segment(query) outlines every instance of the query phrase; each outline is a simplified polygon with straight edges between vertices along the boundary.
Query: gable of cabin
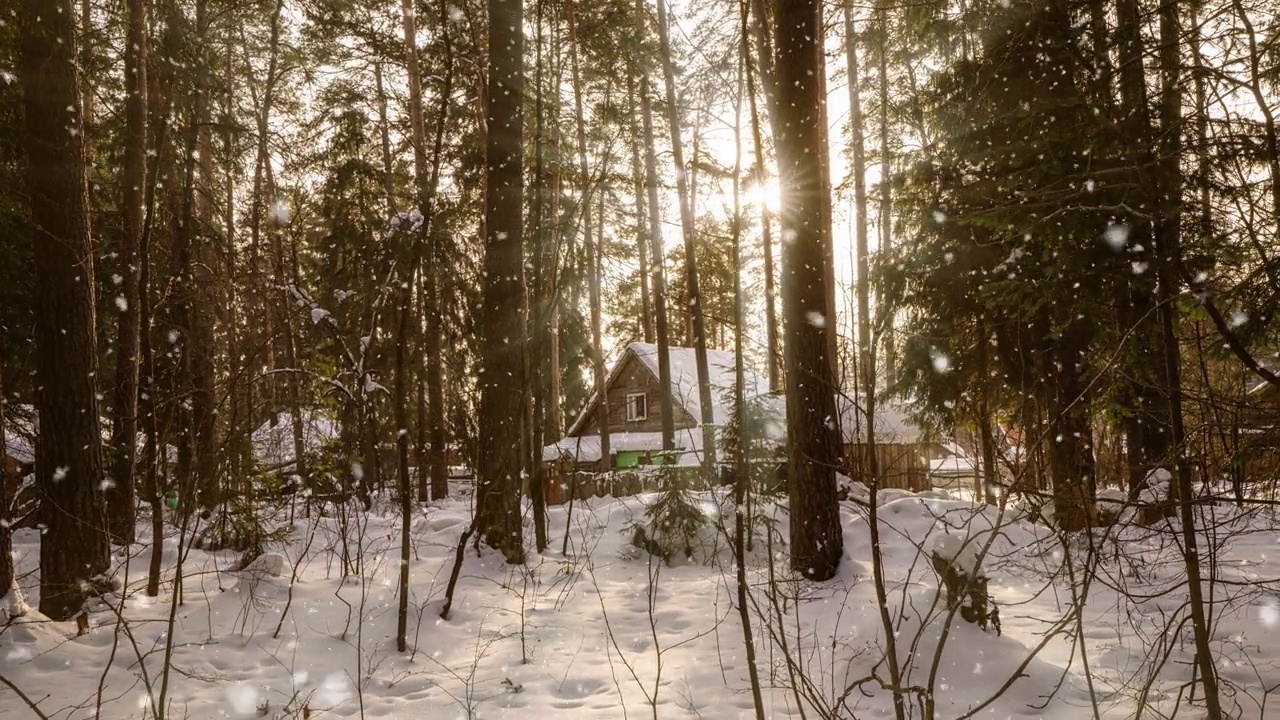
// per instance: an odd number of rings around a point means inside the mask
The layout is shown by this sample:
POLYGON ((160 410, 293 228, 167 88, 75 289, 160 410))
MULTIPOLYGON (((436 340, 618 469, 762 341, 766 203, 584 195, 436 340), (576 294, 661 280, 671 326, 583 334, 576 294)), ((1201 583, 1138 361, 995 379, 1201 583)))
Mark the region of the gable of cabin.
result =
MULTIPOLYGON (((606 391, 608 411, 608 426, 611 433, 662 432, 660 381, 631 350, 627 350, 619 360, 619 364, 610 375, 606 391), (644 407, 643 417, 635 417, 636 413, 627 411, 629 401, 636 402, 632 396, 641 396, 644 407)), ((578 437, 600 434, 602 413, 600 404, 593 397, 585 421, 574 428, 568 437, 578 437)), ((679 430, 697 426, 693 417, 677 399, 673 398, 674 429, 679 430)))

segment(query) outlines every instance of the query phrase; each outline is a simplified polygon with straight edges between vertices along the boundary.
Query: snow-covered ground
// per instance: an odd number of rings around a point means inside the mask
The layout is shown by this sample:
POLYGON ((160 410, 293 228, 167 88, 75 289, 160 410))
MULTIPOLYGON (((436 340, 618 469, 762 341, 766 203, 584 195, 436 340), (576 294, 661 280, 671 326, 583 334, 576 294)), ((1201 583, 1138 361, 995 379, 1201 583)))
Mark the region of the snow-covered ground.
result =
MULTIPOLYGON (((0 675, 53 718, 132 718, 150 716, 163 695, 167 717, 570 718, 754 718, 731 556, 717 525, 729 504, 705 494, 697 499, 708 520, 690 562, 679 555, 670 566, 631 545, 633 522, 641 521, 652 496, 596 499, 550 510, 550 548, 521 567, 507 566, 499 554, 468 549, 451 617, 438 617, 457 541, 471 517, 468 503, 457 499, 426 508, 414 521, 408 653, 395 651, 400 522, 387 502, 349 520, 346 558, 364 580, 344 576, 341 523, 336 518, 273 517, 289 534, 246 570, 236 571, 237 553, 190 550, 183 563, 184 591, 169 626, 178 537, 166 540, 164 585, 156 599, 144 595, 149 548, 138 544, 120 564, 125 611, 114 596, 90 615, 90 632, 77 638, 75 623, 50 623, 33 613, 0 629, 0 675), (568 553, 560 553, 568 526, 568 553)), ((1044 526, 936 493, 893 498, 879 509, 889 602, 909 717, 923 717, 924 693, 931 690, 938 718, 1089 718, 1129 718, 1145 703, 1144 717, 1201 717, 1187 701, 1194 657, 1179 550, 1169 528, 1104 530, 1065 549, 1044 526), (1002 635, 950 618, 927 553, 936 551, 981 568, 1000 612, 1002 635), (1078 618, 1087 564, 1095 568, 1078 618)), ((871 575, 868 523, 860 505, 842 505, 845 557, 837 579, 819 584, 798 581, 786 570, 786 509, 762 503, 750 559, 751 607, 766 717, 894 717, 881 623, 871 575), (769 572, 770 526, 775 563, 769 572)), ((1221 581, 1213 587, 1214 650, 1230 707, 1240 718, 1280 717, 1280 699, 1265 698, 1280 682, 1280 596, 1269 580, 1280 574, 1280 524, 1269 510, 1243 515, 1228 506, 1205 506, 1208 567, 1221 581)), ((35 606, 39 533, 23 529, 14 541, 27 599, 35 606)), ((9 687, 0 685, 0 718, 35 716, 9 687)))

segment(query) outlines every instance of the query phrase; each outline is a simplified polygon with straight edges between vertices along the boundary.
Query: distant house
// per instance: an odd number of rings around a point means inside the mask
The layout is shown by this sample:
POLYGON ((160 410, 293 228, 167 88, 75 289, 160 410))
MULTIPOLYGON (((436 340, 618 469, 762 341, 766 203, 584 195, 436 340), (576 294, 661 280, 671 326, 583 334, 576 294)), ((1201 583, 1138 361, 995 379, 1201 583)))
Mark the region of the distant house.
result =
MULTIPOLYGON (((693 348, 670 347, 671 385, 675 433, 673 452, 664 453, 662 446, 658 353, 656 345, 636 342, 627 346, 606 379, 610 457, 602 459, 600 429, 604 415, 599 400, 594 395, 573 423, 564 438, 543 448, 542 459, 557 477, 576 471, 632 470, 652 465, 698 466, 703 458, 703 438, 695 352, 693 348)), ((906 407, 899 400, 881 400, 875 414, 876 451, 883 486, 920 490, 930 487, 935 464, 941 481, 954 482, 954 476, 974 467, 955 446, 938 442, 911 420, 906 407)), ((786 440, 786 398, 767 393, 767 384, 759 373, 748 366, 745 377, 751 420, 748 432, 774 452, 779 452, 786 440)), ((713 401, 712 416, 717 439, 731 418, 736 358, 731 352, 708 350, 708 362, 713 401)), ((862 466, 857 459, 866 455, 866 421, 855 397, 836 396, 844 456, 853 471, 862 466)))
MULTIPOLYGON (((965 465, 972 466, 955 445, 945 443, 928 432, 911 419, 907 406, 899 399, 878 399, 874 411, 874 446, 881 487, 921 491, 936 485, 949 485, 951 479, 948 475, 961 470, 965 465)), ((870 456, 865 414, 860 396, 837 394, 836 403, 845 470, 856 480, 866 480, 860 476, 868 472, 870 456)), ((759 402, 767 419, 764 426, 766 438, 780 447, 785 441, 786 398, 775 395, 761 398, 759 402)))
MULTIPOLYGON (((543 448, 542 456, 544 463, 556 463, 559 467, 592 472, 635 469, 642 466, 669 464, 696 466, 701 463, 703 450, 702 416, 695 349, 682 347, 669 348, 671 376, 670 383, 674 425, 674 447, 670 453, 663 453, 661 393, 657 345, 636 342, 628 345, 606 378, 607 418, 598 397, 594 394, 570 427, 564 439, 543 448), (601 427, 608 426, 610 450, 608 458, 601 458, 601 427)), ((708 350, 708 366, 713 399, 712 416, 714 426, 722 427, 730 420, 731 408, 729 398, 735 383, 735 356, 727 351, 708 350)), ((761 379, 751 368, 747 368, 746 382, 749 396, 762 392, 761 379)))
POLYGON ((1266 380, 1256 383, 1246 394, 1245 412, 1241 422, 1239 451, 1240 469, 1244 479, 1250 481, 1260 481, 1272 479, 1280 475, 1280 390, 1266 380))

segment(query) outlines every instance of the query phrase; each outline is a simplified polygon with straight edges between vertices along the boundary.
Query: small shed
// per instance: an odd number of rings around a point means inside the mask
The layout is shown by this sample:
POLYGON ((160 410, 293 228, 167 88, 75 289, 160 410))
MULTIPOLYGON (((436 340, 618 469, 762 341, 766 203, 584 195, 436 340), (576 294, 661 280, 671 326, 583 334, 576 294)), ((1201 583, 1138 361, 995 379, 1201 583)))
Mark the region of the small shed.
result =
MULTIPOLYGON (((870 435, 874 439, 875 457, 881 488, 899 488, 918 492, 932 487, 931 463, 947 454, 932 437, 911 419, 906 406, 898 399, 879 399, 874 410, 875 431, 870 435)), ((871 445, 867 440, 866 416, 859 396, 841 394, 836 397, 844 459, 851 478, 866 482, 870 473, 871 445)), ((776 444, 785 443, 786 398, 780 395, 767 395, 754 400, 769 419, 764 424, 766 436, 776 444)))

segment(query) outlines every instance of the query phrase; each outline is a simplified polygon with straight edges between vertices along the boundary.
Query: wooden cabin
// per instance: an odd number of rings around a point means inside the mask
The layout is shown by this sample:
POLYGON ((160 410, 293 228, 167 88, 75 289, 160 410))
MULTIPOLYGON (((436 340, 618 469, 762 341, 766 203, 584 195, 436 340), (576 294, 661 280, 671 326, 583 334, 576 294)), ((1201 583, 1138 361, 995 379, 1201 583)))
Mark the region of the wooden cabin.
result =
MULTIPOLYGON (((628 344, 606 378, 604 403, 593 394, 562 440, 544 447, 542 455, 550 486, 543 490, 548 498, 566 497, 575 483, 569 481, 575 473, 622 473, 620 481, 628 488, 596 488, 595 494, 622 494, 637 483, 630 476, 645 477, 647 468, 661 466, 696 468, 702 463, 704 442, 695 349, 682 347, 669 348, 670 382, 675 446, 664 451, 662 433, 662 390, 657 345, 637 342, 628 344), (602 432, 606 427, 609 440, 608 458, 602 456, 602 432)), ((731 352, 707 350, 712 396, 712 429, 719 430, 731 419, 729 397, 734 387, 736 358, 731 352)), ((748 367, 747 377, 748 395, 755 396, 764 390, 761 376, 748 367)))
MULTIPOLYGON (((703 441, 695 350, 681 347, 670 348, 671 382, 675 445, 670 451, 663 451, 661 428, 661 398, 657 348, 654 344, 634 343, 627 346, 606 379, 606 403, 592 397, 564 438, 543 448, 543 460, 548 480, 544 492, 550 502, 575 494, 632 494, 637 488, 648 489, 647 468, 665 465, 693 469, 702 463, 703 441), (601 457, 601 427, 607 427, 610 440, 608 458, 601 457), (606 471, 611 471, 613 480, 592 477, 606 471), (620 483, 626 487, 600 486, 601 482, 620 483)), ((907 406, 898 399, 880 399, 875 412, 875 452, 882 487, 919 491, 957 483, 956 474, 974 466, 957 445, 932 436, 911 419, 907 406)), ((766 455, 776 455, 785 442, 786 398, 766 392, 767 386, 760 374, 747 368, 745 394, 748 399, 748 434, 766 455)), ((869 448, 863 412, 856 396, 837 395, 845 469, 852 478, 866 481, 869 448)), ((730 352, 710 350, 707 355, 713 399, 713 428, 718 432, 729 423, 736 357, 730 352)))
POLYGON ((1280 479, 1280 390, 1266 381, 1260 381, 1246 393, 1246 406, 1240 429, 1240 472, 1245 482, 1268 482, 1280 479))

